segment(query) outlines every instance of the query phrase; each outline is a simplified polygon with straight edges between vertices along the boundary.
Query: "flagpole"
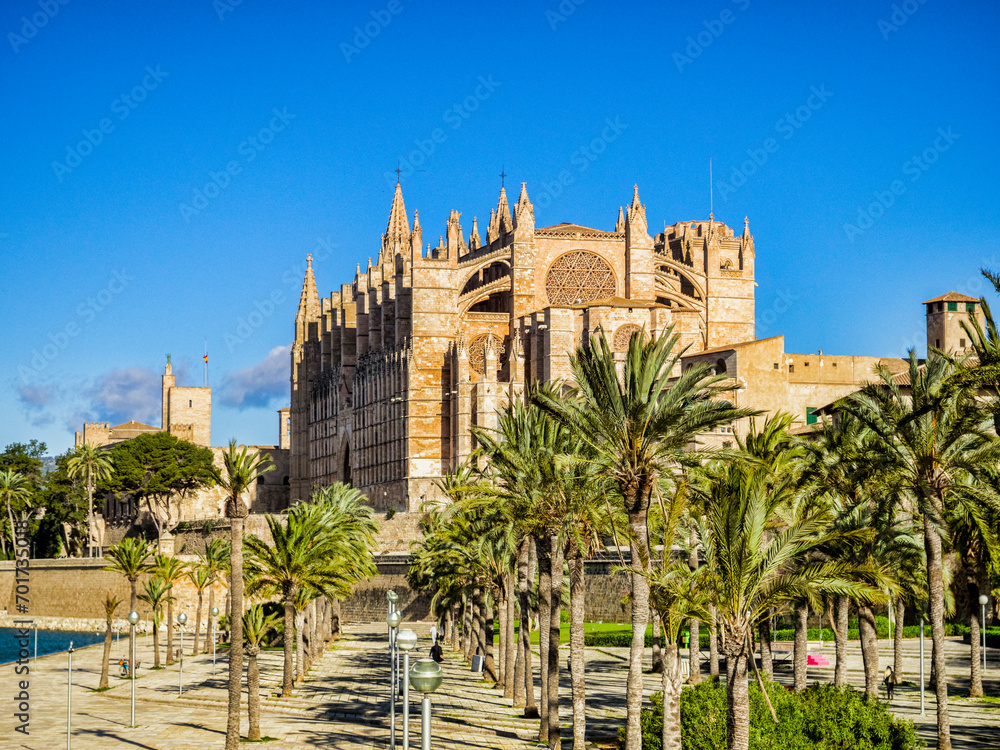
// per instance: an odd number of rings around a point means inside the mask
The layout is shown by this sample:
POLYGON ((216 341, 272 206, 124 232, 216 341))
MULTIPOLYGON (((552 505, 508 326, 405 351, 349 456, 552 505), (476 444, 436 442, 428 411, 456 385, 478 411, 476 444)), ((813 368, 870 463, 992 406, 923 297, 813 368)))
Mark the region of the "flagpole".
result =
POLYGON ((209 387, 208 362, 207 343, 207 339, 205 342, 205 353, 203 358, 204 362, 204 387, 209 387))

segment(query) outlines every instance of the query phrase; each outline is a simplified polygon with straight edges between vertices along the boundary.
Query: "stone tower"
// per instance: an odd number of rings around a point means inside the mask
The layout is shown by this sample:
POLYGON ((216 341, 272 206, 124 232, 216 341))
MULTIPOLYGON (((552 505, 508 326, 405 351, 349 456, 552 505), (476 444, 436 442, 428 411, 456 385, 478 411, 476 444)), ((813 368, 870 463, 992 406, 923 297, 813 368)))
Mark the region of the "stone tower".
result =
POLYGON ((983 317, 979 299, 952 291, 924 302, 926 309, 927 350, 935 349, 952 354, 960 354, 968 352, 971 348, 970 337, 962 328, 962 323, 970 324, 970 317, 974 316, 982 323, 983 317))

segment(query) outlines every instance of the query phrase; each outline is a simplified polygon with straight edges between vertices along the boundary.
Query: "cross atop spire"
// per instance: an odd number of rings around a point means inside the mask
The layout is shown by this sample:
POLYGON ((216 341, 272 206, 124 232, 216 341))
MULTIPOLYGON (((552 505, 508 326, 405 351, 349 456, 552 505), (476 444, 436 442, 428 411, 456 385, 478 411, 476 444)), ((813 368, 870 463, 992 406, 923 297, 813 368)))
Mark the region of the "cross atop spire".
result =
POLYGON ((502 182, 502 188, 506 187, 505 186, 505 177, 507 176, 505 172, 505 167, 502 167, 502 170, 500 174, 502 182))

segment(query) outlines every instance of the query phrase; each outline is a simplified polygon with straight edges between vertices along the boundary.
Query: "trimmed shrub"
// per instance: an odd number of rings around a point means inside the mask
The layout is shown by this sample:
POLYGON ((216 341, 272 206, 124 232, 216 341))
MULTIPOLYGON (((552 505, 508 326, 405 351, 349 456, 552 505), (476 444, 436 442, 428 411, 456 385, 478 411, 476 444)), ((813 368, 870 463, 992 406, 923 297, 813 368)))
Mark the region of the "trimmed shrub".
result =
MULTIPOLYGON (((815 685, 800 693, 790 692, 777 683, 766 682, 768 694, 778 717, 776 725, 756 681, 750 681, 751 750, 839 750, 843 748, 862 750, 913 750, 924 747, 911 722, 894 717, 880 700, 868 700, 864 694, 849 687, 837 688, 829 684, 815 685)), ((715 750, 726 747, 726 687, 711 681, 704 681, 697 686, 683 689, 681 700, 682 743, 684 750, 715 750)), ((652 697, 653 708, 642 711, 643 750, 662 750, 662 696, 658 693, 652 697)), ((624 743, 624 729, 619 740, 624 743)))

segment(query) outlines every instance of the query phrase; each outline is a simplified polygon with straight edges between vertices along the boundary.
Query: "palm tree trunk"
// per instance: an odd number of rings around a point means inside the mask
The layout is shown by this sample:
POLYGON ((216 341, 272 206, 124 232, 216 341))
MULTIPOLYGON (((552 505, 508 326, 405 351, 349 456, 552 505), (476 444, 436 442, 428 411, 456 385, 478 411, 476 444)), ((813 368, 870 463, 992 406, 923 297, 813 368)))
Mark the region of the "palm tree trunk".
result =
POLYGON ((895 602, 895 614, 896 624, 894 634, 894 655, 893 670, 896 676, 897 681, 902 681, 903 667, 902 663, 903 657, 902 651, 903 645, 903 631, 905 615, 905 602, 902 598, 898 598, 895 602))
POLYGON ((835 631, 836 655, 835 678, 834 682, 835 686, 840 687, 846 684, 847 660, 847 642, 850 599, 846 596, 838 596, 836 603, 837 619, 835 631))
POLYGON ((970 620, 971 667, 969 697, 983 697, 982 670, 981 637, 980 628, 984 625, 980 622, 979 587, 973 575, 970 572, 967 588, 967 597, 970 620))
POLYGON ((808 625, 809 607, 807 603, 801 603, 795 608, 794 647, 793 659, 794 663, 794 688, 796 692, 802 691, 807 685, 808 633, 807 634, 808 625))
POLYGON ((94 558, 94 552, 93 543, 94 529, 93 493, 93 488, 91 480, 91 468, 88 464, 87 471, 88 509, 88 558, 94 558))
POLYGON ((484 615, 483 619, 484 625, 484 676, 494 681, 494 688, 499 681, 494 650, 494 609, 491 602, 486 596, 485 592, 481 591, 480 595, 482 602, 480 608, 484 615))
MULTIPOLYGON (((167 606, 167 649, 166 666, 172 665, 175 661, 173 647, 173 601, 168 599, 167 606)), ((170 590, 172 596, 172 586, 170 590)))
POLYGON ((525 681, 525 656, 521 636, 524 632, 527 619, 526 605, 527 601, 527 580, 528 539, 526 536, 518 546, 518 550, 516 570, 517 580, 517 592, 520 627, 518 631, 514 669, 513 702, 514 707, 523 707, 525 703, 526 692, 525 681))
POLYGON ((871 699, 878 696, 879 649, 875 619, 872 609, 866 605, 858 604, 859 630, 865 677, 865 692, 871 699))
POLYGON ((551 653, 549 647, 551 611, 552 580, 551 537, 545 536, 536 540, 536 547, 538 551, 539 583, 538 587, 539 617, 539 646, 541 687, 540 698, 540 722, 539 743, 548 744, 548 725, 549 695, 548 687, 549 673, 548 662, 551 653))
POLYGON ((750 718, 749 701, 748 660, 747 654, 742 652, 735 654, 727 652, 727 750, 749 750, 750 718))
POLYGON ((462 646, 464 658, 468 661, 471 657, 473 624, 472 599, 471 594, 466 594, 463 616, 462 633, 462 646))
POLYGON ((296 648, 297 654, 297 679, 300 683, 304 680, 305 668, 305 661, 304 628, 305 614, 296 610, 294 619, 295 625, 296 648))
POLYGON ((540 715, 535 701, 534 684, 530 643, 530 601, 529 597, 530 585, 534 578, 531 550, 532 544, 531 537, 526 537, 518 558, 518 590, 520 617, 519 639, 519 658, 521 665, 521 684, 515 679, 515 705, 519 705, 517 701, 517 691, 523 690, 522 697, 525 717, 534 718, 540 715))
POLYGON ((712 618, 709 629, 709 645, 710 677, 713 681, 718 681, 720 674, 719 662, 718 633, 716 622, 717 613, 714 605, 709 605, 709 610, 711 614, 712 618))
MULTIPOLYGON (((512 575, 508 573, 507 580, 507 594, 506 601, 507 607, 506 626, 506 651, 504 655, 505 663, 505 681, 503 698, 514 698, 517 682, 517 673, 516 664, 518 651, 514 625, 515 621, 515 610, 514 579, 512 575)), ((523 687, 523 675, 521 682, 523 687)))
POLYGON ((284 604, 284 612, 283 621, 284 625, 283 646, 283 666, 282 689, 281 697, 288 697, 292 695, 294 662, 293 645, 295 629, 294 624, 295 620, 294 593, 286 593, 284 604))
POLYGON ((108 687, 109 681, 109 662, 112 645, 113 625, 113 620, 109 617, 106 622, 106 628, 103 653, 100 682, 98 688, 100 690, 108 687))
POLYGON ((770 617, 766 616, 761 621, 758 627, 761 656, 761 668, 768 677, 773 677, 773 664, 772 643, 770 621, 770 617))
POLYGON ((332 635, 339 637, 342 626, 342 614, 341 601, 335 598, 331 602, 331 631, 332 635))
POLYGON ((256 649, 248 654, 247 677, 248 699, 248 713, 249 727, 247 741, 260 741, 261 737, 260 730, 260 677, 256 649))
POLYGON ((499 657, 496 661, 496 670, 498 677, 496 688, 503 689, 506 683, 506 665, 507 629, 506 625, 507 605, 507 597, 502 587, 499 592, 499 596, 495 600, 494 615, 497 615, 497 619, 498 649, 499 657))
POLYGON ((198 590, 198 599, 196 609, 196 615, 194 633, 194 641, 192 655, 197 655, 199 652, 199 641, 202 616, 203 594, 203 590, 198 590))
POLYGON ((651 673, 663 673, 662 635, 662 628, 660 618, 658 613, 655 608, 650 607, 650 620, 652 628, 652 640, 651 673))
POLYGON ((309 655, 310 667, 321 654, 318 623, 319 619, 319 607, 320 603, 319 599, 313 599, 311 603, 311 612, 309 618, 309 655))
POLYGON ((680 670, 678 664, 679 650, 676 642, 671 642, 667 639, 663 662, 662 683, 663 707, 662 730, 662 750, 681 750, 682 745, 681 738, 680 698, 682 688, 680 670))
POLYGON ((159 639, 159 628, 156 623, 156 617, 154 614, 153 625, 153 637, 154 659, 154 667, 159 668, 161 665, 159 639))
POLYGON ((551 553, 551 593, 549 627, 550 631, 549 638, 548 679, 547 683, 548 697, 548 742, 550 750, 558 750, 561 746, 559 716, 559 652, 561 625, 561 608, 563 573, 563 555, 562 548, 558 541, 558 535, 554 533, 550 539, 551 553))
MULTIPOLYGON (((643 675, 642 666, 646 628, 648 623, 649 605, 649 586, 646 577, 639 572, 632 572, 631 577, 632 595, 631 610, 632 638, 630 647, 629 668, 626 690, 626 738, 624 750, 641 750, 641 712, 643 696, 643 675)), ((629 525, 631 532, 630 549, 631 565, 649 571, 649 556, 647 518, 648 500, 638 512, 629 512, 629 525)), ((625 507, 634 507, 633 503, 627 503, 625 507)))
MULTIPOLYGON (((925 513, 923 521, 924 525, 924 538, 927 567, 929 604, 932 636, 934 647, 932 656, 936 678, 935 683, 937 710, 938 750, 951 750, 950 725, 947 690, 948 684, 944 648, 945 639, 942 541, 931 517, 925 513)), ((939 513, 942 503, 934 505, 939 513)))
POLYGON ((700 632, 700 621, 697 619, 692 619, 689 624, 690 635, 689 646, 689 683, 695 685, 701 682, 700 632))
POLYGON ((231 536, 230 573, 231 581, 229 594, 230 604, 230 616, 229 620, 230 636, 226 750, 239 750, 240 732, 240 700, 242 689, 243 665, 243 638, 242 619, 244 606, 243 557, 243 536, 245 521, 245 505, 238 500, 236 509, 231 515, 231 536))
POLYGON ((573 544, 569 565, 570 587, 570 666, 572 690, 573 734, 573 750, 585 750, 586 730, 585 658, 585 578, 584 559, 573 544))
POLYGON ((456 602, 452 607, 449 613, 449 627, 452 647, 453 651, 458 651, 460 647, 458 622, 460 621, 459 611, 460 605, 456 602))

